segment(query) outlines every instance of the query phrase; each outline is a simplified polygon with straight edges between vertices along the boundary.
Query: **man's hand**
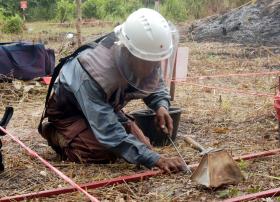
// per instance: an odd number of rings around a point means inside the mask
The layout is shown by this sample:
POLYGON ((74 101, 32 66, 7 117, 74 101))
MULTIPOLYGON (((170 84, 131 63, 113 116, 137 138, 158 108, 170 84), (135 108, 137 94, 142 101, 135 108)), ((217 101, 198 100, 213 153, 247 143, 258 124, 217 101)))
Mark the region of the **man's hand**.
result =
POLYGON ((156 120, 159 127, 161 131, 165 133, 166 134, 167 134, 171 135, 173 130, 173 121, 168 112, 166 108, 162 107, 159 107, 156 111, 156 120))
POLYGON ((160 159, 156 162, 155 166, 159 168, 165 172, 170 173, 168 174, 175 173, 180 171, 184 171, 186 170, 185 165, 182 159, 178 157, 170 158, 160 157, 160 159))

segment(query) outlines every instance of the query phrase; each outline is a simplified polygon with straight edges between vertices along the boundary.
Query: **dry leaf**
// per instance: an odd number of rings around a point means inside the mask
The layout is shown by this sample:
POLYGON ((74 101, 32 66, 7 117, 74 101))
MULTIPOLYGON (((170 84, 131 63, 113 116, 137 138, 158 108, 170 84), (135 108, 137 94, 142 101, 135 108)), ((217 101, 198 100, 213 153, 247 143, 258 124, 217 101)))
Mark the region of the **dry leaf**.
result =
POLYGON ((224 128, 216 127, 218 128, 213 128, 213 131, 214 133, 223 134, 227 133, 229 130, 229 128, 224 128))
POLYGON ((47 172, 45 171, 40 171, 40 175, 44 176, 45 178, 47 176, 47 172))
POLYGON ((212 146, 217 146, 221 143, 217 140, 215 140, 214 142, 213 140, 212 146))
POLYGON ((32 89, 35 87, 32 85, 28 85, 24 86, 23 92, 24 91, 26 93, 27 93, 32 89))
POLYGON ((202 89, 203 92, 210 93, 212 92, 212 88, 204 87, 202 89))
POLYGON ((13 85, 16 90, 20 90, 22 87, 22 83, 19 81, 16 80, 12 81, 13 85))

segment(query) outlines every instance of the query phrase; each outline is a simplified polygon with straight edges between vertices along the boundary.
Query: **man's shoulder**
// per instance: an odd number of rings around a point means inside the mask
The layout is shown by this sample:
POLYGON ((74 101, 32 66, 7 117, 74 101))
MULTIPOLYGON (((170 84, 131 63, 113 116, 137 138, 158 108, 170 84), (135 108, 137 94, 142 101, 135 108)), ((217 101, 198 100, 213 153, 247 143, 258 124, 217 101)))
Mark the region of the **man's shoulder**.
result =
POLYGON ((112 47, 117 40, 117 37, 116 37, 114 32, 112 32, 107 34, 106 34, 102 40, 100 40, 99 44, 109 49, 112 47))

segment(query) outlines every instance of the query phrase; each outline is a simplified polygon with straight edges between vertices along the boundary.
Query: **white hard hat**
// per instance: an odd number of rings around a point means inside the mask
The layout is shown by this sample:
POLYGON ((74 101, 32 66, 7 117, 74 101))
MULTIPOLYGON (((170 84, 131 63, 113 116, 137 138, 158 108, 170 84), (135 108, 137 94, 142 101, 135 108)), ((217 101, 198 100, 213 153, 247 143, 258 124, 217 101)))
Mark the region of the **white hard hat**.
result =
POLYGON ((167 58, 172 54, 173 48, 172 35, 171 30, 168 23, 161 14, 154 10, 146 8, 142 8, 129 15, 126 21, 122 24, 116 27, 114 31, 120 42, 135 56, 141 59, 149 61, 159 61, 163 60, 167 58))

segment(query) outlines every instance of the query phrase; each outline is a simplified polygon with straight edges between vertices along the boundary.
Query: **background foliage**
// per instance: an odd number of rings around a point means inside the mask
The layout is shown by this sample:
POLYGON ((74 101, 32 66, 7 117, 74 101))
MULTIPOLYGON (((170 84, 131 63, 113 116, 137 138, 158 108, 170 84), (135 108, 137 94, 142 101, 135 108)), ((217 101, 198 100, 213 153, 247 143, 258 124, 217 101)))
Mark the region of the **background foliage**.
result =
POLYGON ((10 17, 5 20, 4 21, 2 25, 2 30, 3 32, 8 34, 13 33, 17 34, 22 32, 24 28, 24 24, 22 20, 19 16, 20 15, 15 15, 10 17))
MULTIPOLYGON (((28 7, 24 12, 20 8, 20 0, 0 0, 0 26, 6 25, 5 30, 10 29, 8 24, 14 24, 16 32, 22 30, 21 23, 19 18, 24 16, 27 21, 54 21, 61 22, 70 21, 75 18, 75 0, 28 0, 28 7)), ((215 13, 222 12, 234 7, 237 7, 249 1, 250 0, 160 0, 160 12, 167 18, 177 22, 204 17, 215 13)), ((128 14, 140 7, 147 7, 154 8, 155 0, 82 0, 82 10, 83 18, 89 19, 93 18, 96 19, 116 21, 124 19, 128 14)))

